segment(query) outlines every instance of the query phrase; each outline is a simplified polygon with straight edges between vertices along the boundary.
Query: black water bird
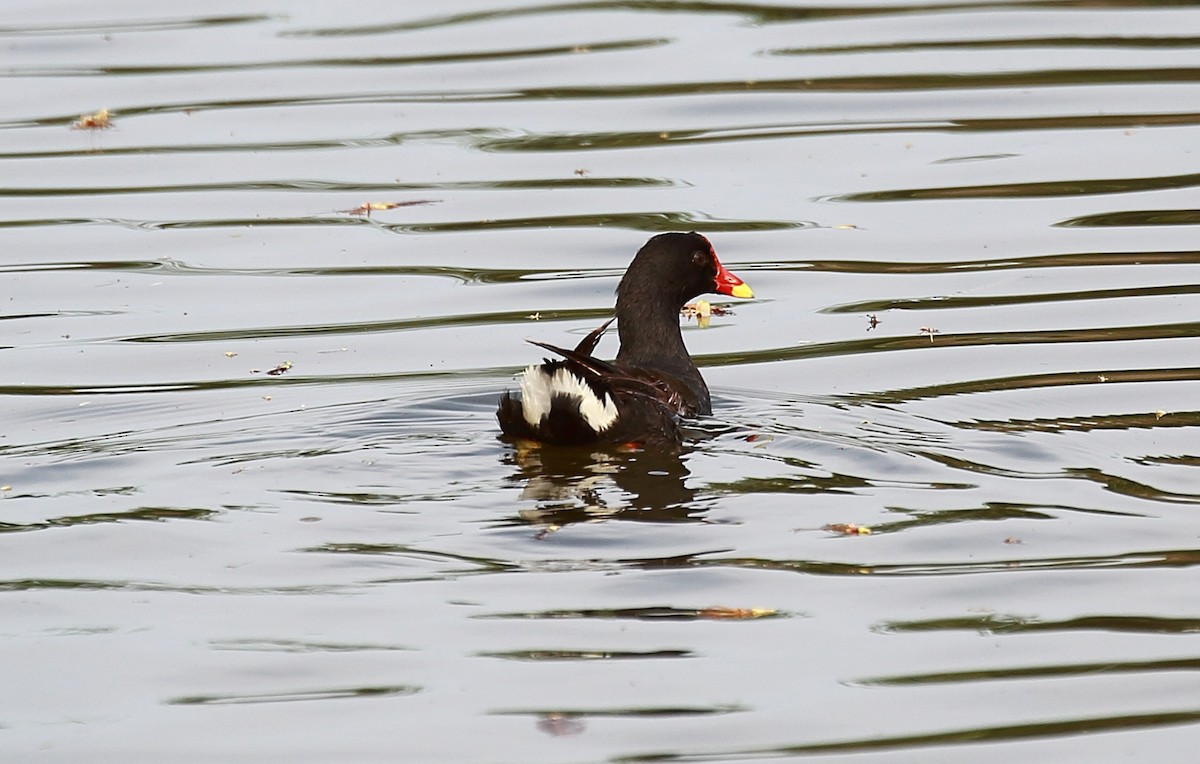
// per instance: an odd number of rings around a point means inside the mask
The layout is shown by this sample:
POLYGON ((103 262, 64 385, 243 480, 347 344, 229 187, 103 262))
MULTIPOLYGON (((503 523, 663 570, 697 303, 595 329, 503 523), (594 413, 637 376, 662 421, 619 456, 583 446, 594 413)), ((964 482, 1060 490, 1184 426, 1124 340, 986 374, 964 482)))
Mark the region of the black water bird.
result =
POLYGON ((722 265, 707 238, 694 233, 662 233, 650 239, 639 251, 618 285, 615 311, 621 348, 612 362, 595 358, 592 354, 612 319, 591 332, 572 350, 536 341, 530 341, 562 358, 528 366, 521 376, 521 396, 506 392, 499 401, 497 416, 502 432, 511 438, 558 445, 603 445, 680 446, 680 418, 711 414, 710 392, 684 344, 679 323, 680 311, 690 300, 709 292, 743 298, 753 297, 752 289, 722 265))

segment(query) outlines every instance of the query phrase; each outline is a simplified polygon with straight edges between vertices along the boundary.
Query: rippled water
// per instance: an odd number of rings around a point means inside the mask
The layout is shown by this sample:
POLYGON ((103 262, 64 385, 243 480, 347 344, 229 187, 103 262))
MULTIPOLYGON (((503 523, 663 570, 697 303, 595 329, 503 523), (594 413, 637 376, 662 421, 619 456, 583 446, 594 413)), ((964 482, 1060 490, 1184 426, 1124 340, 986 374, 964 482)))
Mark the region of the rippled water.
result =
POLYGON ((11 3, 0 27, 0 285, 0 646, 0 750, 23 761, 731 762, 814 758, 896 762, 1190 760, 1199 737, 1200 614, 1195 568, 1200 561, 1200 338, 1196 187, 1200 182, 1200 10, 1179 2, 841 3, 572 2, 540 5, 215 2, 193 12, 158 3, 11 3), (610 315, 615 282, 642 241, 660 230, 700 230, 759 297, 684 333, 715 395, 684 456, 521 451, 496 438, 494 403, 517 370, 541 356, 524 338, 568 345, 610 315))

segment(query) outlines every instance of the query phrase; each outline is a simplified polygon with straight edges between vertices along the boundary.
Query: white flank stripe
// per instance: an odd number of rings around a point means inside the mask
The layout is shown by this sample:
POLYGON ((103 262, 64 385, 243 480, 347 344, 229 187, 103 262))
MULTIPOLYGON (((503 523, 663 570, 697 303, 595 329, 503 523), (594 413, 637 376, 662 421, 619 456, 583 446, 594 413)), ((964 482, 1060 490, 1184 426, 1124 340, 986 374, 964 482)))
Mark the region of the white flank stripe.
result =
POLYGON ((583 380, 570 373, 566 368, 559 368, 553 376, 545 372, 540 365, 530 365, 522 374, 521 383, 523 416, 530 426, 536 428, 550 411, 553 395, 562 395, 579 400, 579 411, 587 425, 598 433, 610 428, 618 417, 616 405, 607 393, 602 401, 583 380))
POLYGON ((524 418, 530 426, 535 428, 539 425, 541 420, 550 410, 550 400, 551 394, 548 382, 550 377, 542 372, 541 366, 535 364, 527 367, 521 376, 522 408, 524 418))

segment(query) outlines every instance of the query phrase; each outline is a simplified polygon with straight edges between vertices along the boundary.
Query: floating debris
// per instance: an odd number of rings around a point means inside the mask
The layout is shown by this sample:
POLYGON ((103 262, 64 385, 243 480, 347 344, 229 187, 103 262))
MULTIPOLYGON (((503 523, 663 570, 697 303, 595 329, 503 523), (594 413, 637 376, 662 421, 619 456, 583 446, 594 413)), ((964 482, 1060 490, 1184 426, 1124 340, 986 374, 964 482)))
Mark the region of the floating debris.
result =
POLYGON ((868 331, 875 329, 881 322, 875 314, 867 314, 868 322, 868 331))
POLYGON ((932 345, 934 339, 934 335, 940 332, 940 330, 936 328, 927 326, 923 326, 918 330, 922 334, 927 334, 929 338, 932 345))
POLYGON ((711 316, 713 311, 712 306, 708 301, 701 299, 693 303, 686 304, 681 310, 681 314, 687 317, 707 318, 711 316))
POLYGON ((384 211, 402 207, 434 204, 442 200, 412 200, 410 201, 388 202, 364 202, 355 208, 343 210, 339 210, 339 212, 357 216, 365 216, 369 218, 373 211, 384 211))
POLYGON ((850 523, 835 523, 822 526, 822 530, 824 530, 844 535, 870 535, 872 530, 868 527, 850 523))
POLYGON ((82 130, 93 130, 108 129, 112 127, 109 110, 105 108, 91 114, 85 114, 80 116, 76 121, 71 124, 71 129, 82 130))
POLYGON ((709 324, 711 316, 724 316, 733 314, 733 310, 725 305, 714 305, 705 300, 701 299, 692 303, 688 303, 680 310, 683 317, 696 319, 698 326, 705 329, 709 324))
POLYGON ((562 736, 580 734, 585 730, 585 722, 576 714, 557 712, 552 712, 546 714, 537 721, 537 728, 542 732, 556 736, 562 736))
POLYGON ((749 620, 768 617, 773 617, 779 615, 779 611, 774 609, 754 608, 740 608, 713 607, 701 609, 697 613, 698 617, 728 620, 749 620))
POLYGON ((267 371, 266 375, 277 376, 282 375, 291 369, 293 365, 291 361, 285 361, 274 368, 267 371))

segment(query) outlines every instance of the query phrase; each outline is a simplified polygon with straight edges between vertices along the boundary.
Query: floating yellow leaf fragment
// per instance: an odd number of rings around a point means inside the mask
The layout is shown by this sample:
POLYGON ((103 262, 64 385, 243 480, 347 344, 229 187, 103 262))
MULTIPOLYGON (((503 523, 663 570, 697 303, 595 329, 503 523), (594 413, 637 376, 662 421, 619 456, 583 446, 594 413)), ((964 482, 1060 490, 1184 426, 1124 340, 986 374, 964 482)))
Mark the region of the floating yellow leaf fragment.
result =
POLYGON ((528 319, 536 321, 541 319, 541 315, 540 312, 536 312, 525 317, 528 319))
POLYGON ((740 608, 712 607, 697 611, 700 617, 720 619, 739 620, 746 620, 776 616, 780 612, 774 609, 754 608, 740 608))
POLYGON ((238 354, 235 352, 231 351, 227 351, 224 353, 225 357, 230 358, 236 357, 238 354))
POLYGON ((1156 419, 1160 419, 1165 416, 1167 412, 1164 411, 1166 410, 1157 410, 1154 412, 1156 419))
POLYGON ((80 116, 76 121, 72 123, 71 128, 79 130, 90 130, 107 129, 112 127, 109 110, 105 108, 91 114, 85 114, 80 116))
POLYGON ((836 523, 823 526, 821 530, 825 530, 844 535, 868 535, 872 532, 869 527, 857 525, 852 523, 836 523))
POLYGON ((839 224, 832 226, 835 230, 858 230, 858 226, 853 224, 839 224))
POLYGON ((1 486, 0 487, 0 491, 4 491, 6 492, 11 490, 11 485, 3 485, 1 486))
POLYGON ((354 208, 345 210, 340 211, 352 215, 370 217, 371 212, 376 211, 384 211, 402 207, 433 204, 440 200, 412 200, 410 201, 388 202, 365 202, 354 208))

